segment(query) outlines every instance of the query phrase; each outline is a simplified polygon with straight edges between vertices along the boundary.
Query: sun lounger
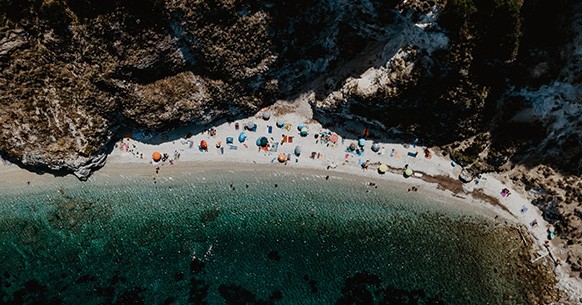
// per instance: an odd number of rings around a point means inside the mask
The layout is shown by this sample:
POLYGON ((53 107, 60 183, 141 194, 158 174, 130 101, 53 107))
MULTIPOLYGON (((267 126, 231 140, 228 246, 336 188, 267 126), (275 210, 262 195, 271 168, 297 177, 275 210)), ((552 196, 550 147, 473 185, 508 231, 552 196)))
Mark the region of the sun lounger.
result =
POLYGON ((273 143, 271 147, 270 146, 270 151, 273 152, 277 152, 278 150, 278 145, 280 144, 276 143, 273 143))

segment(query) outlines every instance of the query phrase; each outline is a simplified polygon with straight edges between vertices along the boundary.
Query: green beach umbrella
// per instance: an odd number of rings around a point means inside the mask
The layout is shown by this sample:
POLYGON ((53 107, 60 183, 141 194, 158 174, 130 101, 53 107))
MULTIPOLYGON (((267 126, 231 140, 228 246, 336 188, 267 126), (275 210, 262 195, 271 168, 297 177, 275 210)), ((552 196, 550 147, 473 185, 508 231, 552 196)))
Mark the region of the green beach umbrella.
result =
POLYGON ((268 139, 266 137, 262 137, 257 140, 256 144, 261 147, 266 147, 268 143, 268 139))
POLYGON ((409 177, 412 176, 414 172, 413 171, 409 166, 408 168, 406 168, 404 172, 405 176, 409 177))

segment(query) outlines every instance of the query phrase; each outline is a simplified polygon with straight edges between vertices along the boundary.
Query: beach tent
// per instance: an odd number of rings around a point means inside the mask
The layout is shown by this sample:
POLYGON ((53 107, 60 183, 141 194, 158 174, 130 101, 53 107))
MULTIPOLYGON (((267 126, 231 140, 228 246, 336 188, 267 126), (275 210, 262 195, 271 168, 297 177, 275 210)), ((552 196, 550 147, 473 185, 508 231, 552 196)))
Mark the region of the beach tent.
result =
POLYGON ((160 161, 162 157, 160 153, 156 151, 156 152, 153 153, 152 156, 153 161, 156 162, 160 161))
POLYGON ((282 163, 287 161, 287 158, 285 154, 281 153, 280 155, 279 153, 277 160, 278 158, 278 161, 282 163))
POLYGON ((269 120, 271 116, 271 112, 267 112, 269 111, 265 112, 264 112, 262 116, 264 120, 269 120))
POLYGON ((364 147, 365 145, 365 139, 362 138, 358 140, 358 144, 360 147, 364 147))
POLYGON ((241 132, 239 135, 238 139, 241 143, 245 141, 247 137, 246 133, 245 132, 241 132))
POLYGON ((333 143, 337 143, 339 139, 338 135, 336 133, 332 133, 330 137, 330 141, 333 143))
POLYGON ((281 119, 278 119, 276 122, 276 126, 280 128, 284 127, 285 126, 285 122, 281 119))
POLYGON ((414 174, 413 170, 409 167, 407 167, 404 172, 405 177, 409 177, 413 175, 414 174))
POLYGON ((227 137, 226 139, 226 143, 229 144, 233 144, 233 138, 231 137, 227 137))
POLYGON ((206 150, 208 147, 208 145, 206 141, 204 140, 203 139, 200 143, 200 148, 204 150, 206 150))
POLYGON ((385 164, 381 164, 379 168, 378 167, 378 171, 380 174, 384 174, 388 169, 388 166, 385 164))
POLYGON ((296 146, 294 150, 294 154, 297 156, 300 156, 301 152, 301 150, 300 146, 296 146))
POLYGON ((250 131, 256 131, 257 126, 256 125, 254 122, 248 122, 246 125, 246 129, 250 131))
POLYGON ((355 151, 357 147, 355 143, 351 143, 349 146, 349 150, 351 151, 355 151))
POLYGON ((299 124, 297 127, 298 131, 300 131, 306 126, 303 124, 299 124))
POLYGON ((309 131, 307 127, 303 127, 300 132, 300 135, 303 137, 307 136, 309 133, 309 131))
POLYGON ((378 152, 380 149, 380 145, 378 143, 374 143, 371 147, 371 150, 374 152, 378 152))
POLYGON ((257 146, 263 147, 266 147, 268 144, 268 139, 266 137, 262 137, 258 139, 257 140, 256 142, 257 146))

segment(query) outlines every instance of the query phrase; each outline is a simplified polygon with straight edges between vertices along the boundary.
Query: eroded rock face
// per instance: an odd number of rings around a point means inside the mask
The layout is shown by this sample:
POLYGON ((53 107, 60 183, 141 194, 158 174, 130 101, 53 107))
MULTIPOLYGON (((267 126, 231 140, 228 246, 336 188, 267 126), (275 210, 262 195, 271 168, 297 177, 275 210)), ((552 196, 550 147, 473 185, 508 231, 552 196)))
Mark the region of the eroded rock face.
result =
POLYGON ((581 168, 576 162, 582 135, 572 130, 581 108, 574 103, 579 99, 579 31, 554 31, 567 28, 576 17, 561 12, 576 12, 574 1, 551 5, 543 1, 397 1, 373 0, 321 1, 148 0, 144 1, 46 0, 0 0, 0 101, 4 107, 0 108, 0 150, 24 164, 47 170, 64 170, 85 178, 92 169, 103 164, 104 149, 120 126, 163 130, 186 123, 208 123, 218 118, 234 118, 251 113, 277 99, 289 99, 303 93, 311 93, 310 101, 315 110, 316 118, 328 124, 353 116, 372 120, 376 135, 395 129, 400 132, 388 134, 392 139, 409 140, 420 137, 422 144, 444 146, 466 165, 476 160, 478 171, 497 170, 508 161, 537 160, 524 155, 531 146, 538 146, 537 157, 544 148, 559 147, 545 156, 558 166, 565 155, 565 168, 581 168), (558 109, 567 104, 563 114, 566 119, 556 123, 557 111, 539 111, 541 105, 558 109), (536 102, 553 94, 567 97, 549 104, 536 102), (552 132, 558 132, 561 138, 551 141, 552 132), (547 19, 543 23, 548 29, 538 28, 543 16, 547 19), (562 70, 553 68, 562 64, 572 68, 562 70), (547 9, 548 16, 538 14, 541 9, 547 9), (559 47, 544 43, 549 39, 559 47))

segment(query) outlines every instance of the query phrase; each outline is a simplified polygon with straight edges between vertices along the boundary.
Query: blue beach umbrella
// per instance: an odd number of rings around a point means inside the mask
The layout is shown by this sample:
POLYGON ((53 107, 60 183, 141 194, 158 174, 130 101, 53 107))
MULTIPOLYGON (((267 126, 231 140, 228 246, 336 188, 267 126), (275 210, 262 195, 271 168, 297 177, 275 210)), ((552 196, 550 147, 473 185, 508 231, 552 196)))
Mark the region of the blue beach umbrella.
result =
POLYGON ((299 124, 297 127, 298 131, 300 131, 306 126, 303 124, 299 124))
POLYGON ((305 127, 303 127, 300 132, 300 135, 303 137, 307 136, 309 134, 309 130, 305 127))
POLYGON ((294 150, 294 154, 297 156, 300 156, 301 152, 301 150, 300 146, 296 146, 294 150))
POLYGON ((245 141, 247 137, 246 133, 245 132, 241 132, 239 135, 238 139, 241 143, 245 141))
POLYGON ((365 145, 365 139, 361 138, 360 140, 359 138, 358 144, 360 147, 364 147, 365 145))
POLYGON ((231 137, 227 137, 226 140, 227 145, 228 144, 232 144, 233 142, 233 138, 231 137))

